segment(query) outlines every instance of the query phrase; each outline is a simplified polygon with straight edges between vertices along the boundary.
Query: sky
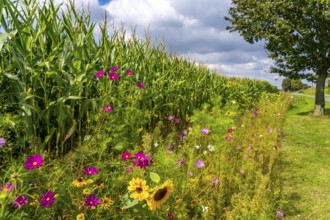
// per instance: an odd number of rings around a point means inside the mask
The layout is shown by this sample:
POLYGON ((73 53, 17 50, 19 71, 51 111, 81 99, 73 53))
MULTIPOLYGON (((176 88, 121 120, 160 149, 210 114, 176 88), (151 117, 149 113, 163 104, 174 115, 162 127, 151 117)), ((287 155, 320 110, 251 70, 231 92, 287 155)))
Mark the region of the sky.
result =
MULTIPOLYGON (((283 77, 268 72, 273 60, 267 58, 267 53, 262 44, 249 44, 236 32, 231 33, 225 29, 230 23, 224 19, 228 12, 232 0, 110 0, 75 0, 76 7, 90 8, 92 21, 101 22, 106 11, 109 17, 117 26, 124 25, 128 34, 135 28, 137 35, 143 39, 147 29, 151 38, 156 42, 162 40, 164 41, 166 49, 186 58, 208 66, 211 70, 215 70, 220 74, 228 76, 243 77, 247 77, 255 79, 266 80, 280 88, 283 77)), ((68 0, 56 0, 53 2, 64 2, 68 0)))

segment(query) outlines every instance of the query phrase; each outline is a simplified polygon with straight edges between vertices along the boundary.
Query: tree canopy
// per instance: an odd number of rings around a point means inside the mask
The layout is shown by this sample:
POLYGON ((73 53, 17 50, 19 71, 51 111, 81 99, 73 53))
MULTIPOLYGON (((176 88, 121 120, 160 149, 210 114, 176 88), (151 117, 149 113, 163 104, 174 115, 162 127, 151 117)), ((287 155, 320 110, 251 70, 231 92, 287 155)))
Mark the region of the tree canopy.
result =
POLYGON ((230 16, 225 19, 231 22, 231 26, 226 28, 230 31, 238 31, 243 38, 251 44, 261 41, 265 43, 265 49, 269 52, 268 56, 275 61, 271 69, 272 72, 294 79, 299 79, 316 80, 316 89, 315 114, 320 115, 324 114, 324 104, 325 106, 324 94, 325 80, 329 74, 330 64, 330 0, 324 0, 232 0, 232 6, 229 11, 230 16))

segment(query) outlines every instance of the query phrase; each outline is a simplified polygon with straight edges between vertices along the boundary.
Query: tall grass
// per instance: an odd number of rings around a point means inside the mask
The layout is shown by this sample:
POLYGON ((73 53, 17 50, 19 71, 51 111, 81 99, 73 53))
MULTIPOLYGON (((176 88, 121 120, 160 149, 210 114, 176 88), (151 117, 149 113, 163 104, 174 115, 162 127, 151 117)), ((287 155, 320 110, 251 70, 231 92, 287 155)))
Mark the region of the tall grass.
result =
POLYGON ((184 118, 213 97, 221 96, 223 105, 229 100, 235 100, 243 107, 251 107, 264 91, 277 91, 270 83, 247 79, 227 78, 211 72, 204 66, 198 65, 166 51, 163 42, 153 46, 148 35, 143 42, 134 34, 128 37, 123 29, 109 29, 109 21, 105 18, 104 23, 98 27, 96 23, 91 22, 89 13, 76 10, 72 1, 64 9, 50 1, 39 6, 35 0, 22 0, 18 1, 2 0, 0 8, 2 12, 0 26, 8 33, 12 34, 6 38, 1 49, 0 74, 1 83, 0 94, 1 111, 18 115, 22 118, 25 129, 18 140, 22 152, 27 148, 39 151, 44 149, 57 155, 62 155, 81 144, 86 135, 91 135, 103 116, 102 107, 107 104, 113 105, 114 110, 111 119, 105 119, 110 126, 109 131, 109 145, 113 147, 118 144, 117 137, 121 137, 123 144, 132 143, 139 138, 142 131, 151 131, 161 119, 170 115, 174 115, 179 118, 184 118), (120 78, 118 82, 95 79, 95 73, 101 70, 108 72, 110 66, 120 66, 120 78), (146 84, 143 90, 136 91, 134 85, 137 81, 146 84), (129 79, 124 72, 129 69, 134 72, 129 79), (100 36, 96 40, 94 32, 99 29, 100 36))

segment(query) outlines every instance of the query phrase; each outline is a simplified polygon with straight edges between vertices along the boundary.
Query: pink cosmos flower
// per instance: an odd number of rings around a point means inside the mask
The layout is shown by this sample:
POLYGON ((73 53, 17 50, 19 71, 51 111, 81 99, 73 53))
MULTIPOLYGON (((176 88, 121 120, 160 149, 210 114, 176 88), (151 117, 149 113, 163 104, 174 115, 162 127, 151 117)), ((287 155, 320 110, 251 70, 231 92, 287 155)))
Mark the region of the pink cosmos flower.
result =
POLYGON ((115 81, 119 80, 119 76, 115 73, 109 73, 108 76, 109 79, 113 81, 115 81))
POLYGON ((40 203, 43 207, 47 207, 51 205, 53 204, 51 203, 53 203, 55 199, 55 195, 50 191, 46 191, 40 198, 40 203))
POLYGON ((254 112, 252 115, 252 117, 257 117, 258 116, 258 112, 254 112))
POLYGON ((216 185, 219 184, 219 180, 216 178, 212 178, 211 182, 216 185))
POLYGON ((230 136, 226 136, 226 140, 229 141, 233 140, 232 139, 232 137, 230 136))
POLYGON ((127 152, 124 152, 122 155, 122 160, 125 161, 129 160, 131 157, 131 153, 127 152))
POLYGON ((110 67, 110 70, 115 72, 116 70, 117 72, 120 68, 117 66, 112 66, 114 67, 110 67))
POLYGON ((228 133, 232 133, 233 131, 232 127, 231 129, 230 127, 228 130, 228 133))
POLYGON ((173 154, 173 151, 169 150, 167 150, 168 155, 169 154, 173 154))
POLYGON ((111 112, 113 110, 112 106, 108 105, 107 105, 103 107, 103 112, 111 112))
POLYGON ((142 83, 138 82, 137 84, 136 82, 136 86, 139 88, 144 88, 146 86, 142 83))
POLYGON ((171 115, 169 115, 167 119, 170 121, 173 120, 174 117, 171 115))
POLYGON ((15 198, 13 206, 17 208, 21 207, 27 204, 28 202, 28 201, 24 196, 20 195, 21 196, 18 196, 15 198))
POLYGON ((93 166, 89 168, 85 168, 84 171, 85 175, 89 176, 90 175, 97 174, 98 173, 98 169, 95 167, 93 166))
POLYGON ((133 73, 134 72, 130 69, 129 68, 126 72, 127 75, 132 75, 133 73))
POLYGON ((25 168, 28 170, 32 169, 39 168, 41 167, 44 161, 41 155, 35 154, 37 155, 35 155, 28 157, 24 164, 25 168))
POLYGON ((175 121, 176 124, 179 124, 180 120, 179 118, 176 118, 175 121))
POLYGON ((96 78, 101 78, 104 74, 105 76, 105 72, 103 71, 104 70, 100 71, 95 74, 96 78))
POLYGON ((241 150, 241 146, 237 146, 237 150, 241 150))
POLYGON ((9 184, 5 184, 0 186, 0 192, 3 191, 7 192, 8 193, 12 192, 12 190, 16 188, 16 185, 14 185, 10 183, 9 184))
POLYGON ((201 160, 197 160, 195 166, 196 164, 196 167, 200 169, 200 168, 204 167, 204 162, 201 160))
POLYGON ((202 128, 201 131, 202 134, 208 134, 209 132, 210 131, 206 128, 202 128))
POLYGON ((86 198, 85 203, 85 205, 90 207, 94 207, 101 202, 100 201, 95 195, 90 195, 86 198))

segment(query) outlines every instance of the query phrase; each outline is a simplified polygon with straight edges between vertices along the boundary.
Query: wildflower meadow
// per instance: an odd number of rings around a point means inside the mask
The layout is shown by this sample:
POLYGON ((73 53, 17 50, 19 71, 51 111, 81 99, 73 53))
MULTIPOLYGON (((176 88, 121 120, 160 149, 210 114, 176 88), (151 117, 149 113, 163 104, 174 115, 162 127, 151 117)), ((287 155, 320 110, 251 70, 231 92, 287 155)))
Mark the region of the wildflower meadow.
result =
POLYGON ((280 154, 285 114, 291 102, 291 97, 265 81, 224 77, 202 66, 166 51, 163 43, 153 44, 147 35, 144 41, 133 35, 128 37, 123 29, 110 27, 108 19, 98 26, 90 21, 89 13, 76 10, 72 2, 63 8, 49 1, 41 5, 34 0, 22 0, 18 1, 2 0, 0 26, 6 31, 0 35, 0 204, 0 219, 77 219, 121 219, 125 220, 146 219, 277 219, 285 217, 279 202, 280 193, 277 164, 280 154))

